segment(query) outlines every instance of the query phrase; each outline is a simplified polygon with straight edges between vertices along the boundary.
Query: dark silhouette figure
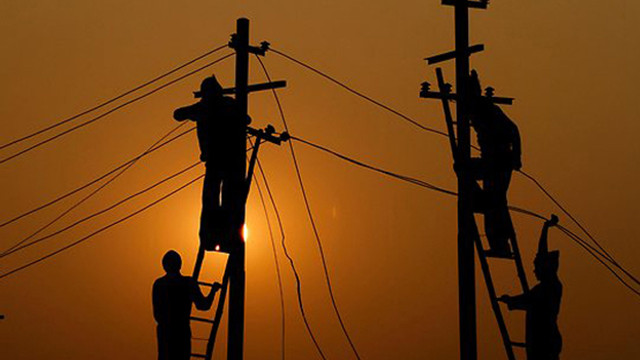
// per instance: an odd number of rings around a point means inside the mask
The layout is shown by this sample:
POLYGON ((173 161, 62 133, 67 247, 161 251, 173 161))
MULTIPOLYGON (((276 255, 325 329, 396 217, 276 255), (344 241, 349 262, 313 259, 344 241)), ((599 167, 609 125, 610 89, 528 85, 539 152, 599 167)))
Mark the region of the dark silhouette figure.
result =
POLYGON ((202 98, 197 103, 175 110, 174 117, 177 121, 191 120, 197 122, 197 132, 199 145, 201 153, 201 160, 205 162, 206 168, 202 197, 202 209, 199 235, 202 245, 208 250, 214 250, 217 244, 225 247, 224 241, 230 238, 232 229, 240 229, 241 225, 238 221, 238 214, 244 206, 242 196, 245 177, 242 167, 246 158, 246 139, 245 127, 250 121, 249 117, 243 118, 233 98, 223 96, 222 89, 214 75, 203 80, 200 91, 194 92, 195 98, 202 98))
POLYGON ((562 347, 562 340, 557 323, 562 294, 562 285, 557 274, 559 263, 559 251, 549 252, 547 236, 549 227, 558 223, 555 214, 549 221, 545 222, 540 239, 538 251, 534 261, 534 273, 539 283, 528 292, 517 296, 502 296, 499 300, 506 303, 510 309, 526 310, 526 348, 528 360, 558 360, 562 347))
POLYGON ((477 177, 483 181, 483 188, 480 198, 484 215, 485 230, 490 247, 487 255, 498 257, 511 257, 509 240, 516 236, 508 209, 507 194, 513 170, 521 169, 521 141, 517 126, 504 113, 498 106, 491 102, 490 98, 481 96, 481 88, 477 73, 473 69, 470 80, 470 113, 471 123, 477 135, 478 144, 481 151, 480 161, 475 164, 477 177))
POLYGON ((181 259, 178 253, 172 250, 163 255, 162 263, 166 274, 155 281, 153 286, 152 295, 154 317, 157 324, 158 360, 190 360, 191 348, 191 339, 190 318, 192 303, 200 310, 207 310, 211 307, 215 294, 221 287, 219 283, 215 283, 207 297, 203 295, 196 281, 190 277, 181 275, 180 271, 181 265, 181 259))

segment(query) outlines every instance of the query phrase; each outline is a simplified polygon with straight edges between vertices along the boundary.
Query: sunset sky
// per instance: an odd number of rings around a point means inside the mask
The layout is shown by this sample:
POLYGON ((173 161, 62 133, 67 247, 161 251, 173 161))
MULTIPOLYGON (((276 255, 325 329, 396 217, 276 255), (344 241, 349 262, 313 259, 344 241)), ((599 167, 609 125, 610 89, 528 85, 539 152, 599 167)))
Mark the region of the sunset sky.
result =
MULTIPOLYGON (((420 82, 436 83, 434 71, 422 58, 453 50, 453 10, 436 0, 216 1, 137 1, 23 0, 0 2, 0 80, 0 145, 35 131, 105 101, 228 41, 238 17, 250 18, 252 44, 267 40, 273 47, 306 62, 429 127, 446 130, 440 102, 419 98, 420 82)), ((537 177, 632 274, 640 274, 639 215, 640 101, 636 98, 640 81, 640 2, 629 0, 591 1, 563 0, 514 1, 492 0, 488 10, 471 11, 471 43, 484 43, 485 51, 470 58, 484 86, 494 86, 497 95, 517 98, 513 106, 502 108, 518 124, 523 141, 523 170, 537 177)), ((336 299, 348 330, 363 359, 454 359, 458 357, 458 314, 455 198, 376 174, 296 143, 297 154, 324 248, 336 299)), ((201 183, 197 183, 140 215, 61 254, 0 281, 0 359, 152 359, 156 357, 155 325, 151 307, 151 285, 162 274, 161 257, 170 248, 183 254, 183 273, 191 273, 197 249, 201 183)), ((139 154, 175 126, 173 109, 194 102, 193 94, 203 78, 214 73, 225 86, 233 86, 234 61, 229 59, 68 135, 0 165, 0 223, 82 185, 139 154)), ((292 134, 377 166, 454 190, 456 183, 447 139, 420 129, 271 52, 263 59, 274 79, 288 81, 288 87, 278 90, 292 134)), ((562 359, 640 359, 640 301, 572 240, 555 230, 550 231, 550 247, 561 251, 559 276, 565 287, 559 322, 564 341, 562 359)), ((287 245, 301 276, 305 310, 320 344, 329 359, 354 358, 332 310, 320 259, 287 146, 265 144, 259 154, 283 220, 287 245)), ((272 248, 261 202, 254 186, 247 204, 247 275, 245 349, 246 359, 280 359, 280 303, 272 248)), ((195 134, 191 134, 142 159, 122 177, 45 232, 53 232, 189 166, 199 158, 195 134)), ((74 241, 151 202, 204 172, 203 165, 106 214, 17 254, 0 259, 1 274, 74 241)), ((274 226, 277 255, 284 280, 287 359, 319 359, 306 332, 297 306, 295 281, 274 226)), ((478 359, 506 359, 480 270, 477 266, 478 359)), ((509 192, 510 203, 546 215, 558 213, 562 225, 577 229, 531 182, 516 173, 509 192)), ((0 229, 0 250, 8 248, 51 220, 81 197, 75 197, 0 229)), ((541 222, 517 213, 512 215, 530 282, 534 282, 532 268, 541 222)), ((284 128, 270 92, 250 94, 249 110, 254 126, 284 128)), ((510 261, 492 261, 498 294, 518 292, 515 269, 510 261)), ((214 253, 206 259, 204 277, 220 282, 226 257, 214 253)), ((510 313, 506 320, 515 340, 524 340, 524 313, 510 313)), ((250 82, 266 82, 258 63, 251 57, 250 82)), ((232 51, 225 49, 169 78, 174 78, 232 51)), ((46 136, 0 151, 0 160, 46 136)), ((225 359, 226 322, 219 335, 220 351, 214 358, 225 359)), ((442 65, 447 81, 454 82, 452 62, 442 65)), ((194 336, 205 337, 209 328, 195 325, 194 336)))

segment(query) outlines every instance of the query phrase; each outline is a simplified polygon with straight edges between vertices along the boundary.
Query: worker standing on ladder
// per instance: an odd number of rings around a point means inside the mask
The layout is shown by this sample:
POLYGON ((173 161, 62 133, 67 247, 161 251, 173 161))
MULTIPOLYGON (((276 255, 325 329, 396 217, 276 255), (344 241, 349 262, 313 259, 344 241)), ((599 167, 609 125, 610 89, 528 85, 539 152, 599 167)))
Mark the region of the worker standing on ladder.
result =
POLYGON ((196 122, 198 139, 201 154, 200 159, 205 162, 206 170, 203 188, 201 217, 199 234, 201 243, 206 250, 220 250, 227 251, 226 246, 230 239, 232 230, 242 227, 235 222, 244 203, 242 195, 244 188, 245 175, 242 167, 246 158, 245 140, 246 136, 245 127, 251 119, 242 117, 234 99, 223 95, 223 89, 215 77, 211 76, 202 81, 200 91, 194 92, 195 97, 202 99, 194 104, 174 110, 174 118, 178 121, 191 120, 196 122))
POLYGON ((534 273, 539 283, 528 292, 517 296, 504 295, 499 300, 507 304, 510 310, 526 310, 526 348, 528 360, 558 360, 562 347, 562 340, 557 323, 562 294, 562 285, 557 275, 559 264, 559 251, 548 251, 548 231, 549 227, 557 224, 558 218, 554 215, 550 220, 545 222, 541 235, 537 254, 534 261, 534 273))
POLYGON ((471 94, 470 99, 470 110, 471 124, 476 132, 479 146, 481 151, 481 157, 474 167, 477 178, 482 179, 483 188, 478 201, 484 215, 485 230, 490 247, 487 256, 508 258, 512 255, 509 244, 509 239, 516 237, 508 209, 507 194, 513 170, 521 169, 521 141, 517 126, 504 113, 500 108, 491 101, 492 89, 487 90, 489 96, 483 97, 477 73, 474 69, 471 74, 469 90, 471 94))
POLYGON ((191 353, 191 339, 190 318, 192 303, 200 310, 207 310, 211 307, 215 294, 222 286, 218 283, 214 283, 208 297, 203 295, 196 281, 190 277, 181 275, 180 271, 182 262, 180 255, 171 249, 163 257, 162 264, 166 274, 154 282, 152 294, 154 317, 157 324, 158 360, 189 360, 191 353))

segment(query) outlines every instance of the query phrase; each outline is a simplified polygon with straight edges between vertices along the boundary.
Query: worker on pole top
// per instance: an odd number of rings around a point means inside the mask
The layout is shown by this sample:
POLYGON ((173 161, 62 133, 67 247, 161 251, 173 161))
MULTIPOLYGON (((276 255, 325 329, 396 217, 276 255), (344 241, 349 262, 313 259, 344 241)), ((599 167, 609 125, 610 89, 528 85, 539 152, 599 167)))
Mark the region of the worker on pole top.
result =
POLYGON ((487 96, 483 96, 477 72, 474 69, 471 73, 469 86, 470 98, 470 106, 469 110, 471 123, 477 135, 477 139, 481 154, 479 163, 476 167, 476 178, 481 179, 483 184, 481 199, 477 199, 481 204, 484 214, 485 230, 490 247, 487 256, 510 258, 512 254, 509 244, 509 239, 513 239, 515 235, 508 208, 507 193, 513 171, 521 169, 521 141, 518 129, 514 122, 487 96))
POLYGON ((243 168, 246 158, 246 127, 250 122, 249 116, 242 116, 235 99, 223 95, 223 88, 214 76, 203 79, 199 91, 194 92, 194 97, 201 99, 197 103, 175 110, 174 117, 177 121, 191 120, 196 122, 198 139, 201 154, 200 159, 205 162, 206 168, 202 198, 202 207, 199 236, 201 242, 206 250, 216 250, 229 251, 229 242, 233 232, 243 227, 238 222, 238 214, 244 205, 243 194, 245 176, 243 168))

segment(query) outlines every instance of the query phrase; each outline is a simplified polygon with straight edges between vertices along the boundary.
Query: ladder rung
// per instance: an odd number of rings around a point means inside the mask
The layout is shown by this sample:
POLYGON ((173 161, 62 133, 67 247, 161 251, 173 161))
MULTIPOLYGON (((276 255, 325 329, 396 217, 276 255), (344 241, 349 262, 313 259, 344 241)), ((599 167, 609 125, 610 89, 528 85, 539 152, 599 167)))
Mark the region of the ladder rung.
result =
POLYGON ((206 359, 207 358, 206 355, 198 354, 192 354, 189 356, 197 358, 202 358, 206 359))
POLYGON ((515 257, 513 253, 511 251, 506 257, 504 256, 499 256, 489 249, 490 250, 483 250, 484 256, 488 258, 494 258, 510 260, 515 260, 515 257))
POLYGON ((214 285, 211 283, 202 282, 198 281, 198 285, 211 287, 214 285))
POLYGON ((190 320, 204 322, 213 324, 216 323, 212 320, 207 319, 198 317, 190 317, 190 320))
POLYGON ((516 342, 512 341, 511 344, 512 346, 516 347, 520 347, 524 348, 526 347, 526 343, 522 342, 516 342))

